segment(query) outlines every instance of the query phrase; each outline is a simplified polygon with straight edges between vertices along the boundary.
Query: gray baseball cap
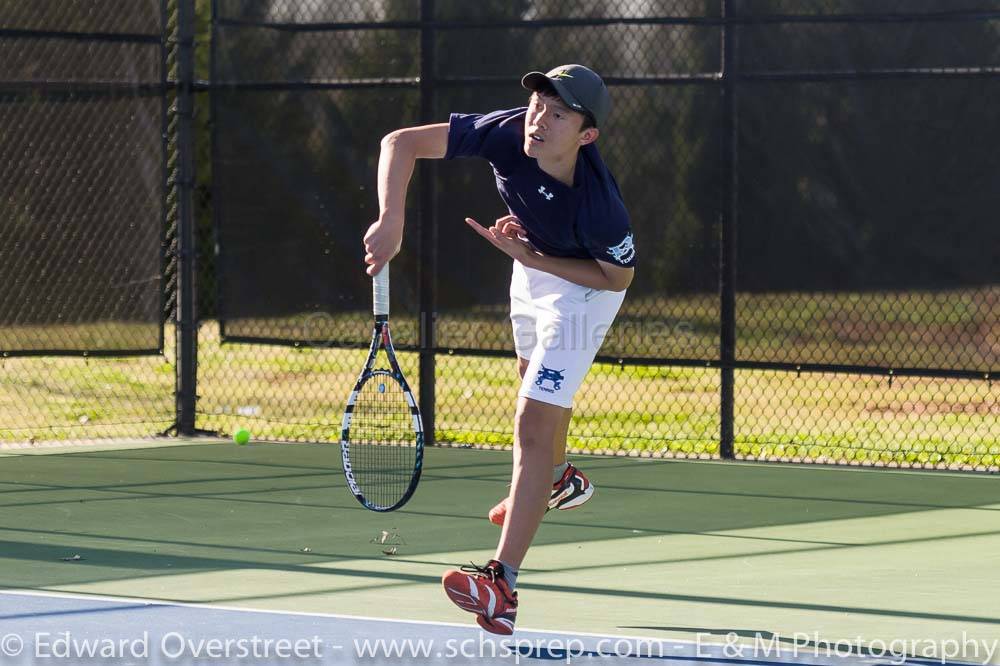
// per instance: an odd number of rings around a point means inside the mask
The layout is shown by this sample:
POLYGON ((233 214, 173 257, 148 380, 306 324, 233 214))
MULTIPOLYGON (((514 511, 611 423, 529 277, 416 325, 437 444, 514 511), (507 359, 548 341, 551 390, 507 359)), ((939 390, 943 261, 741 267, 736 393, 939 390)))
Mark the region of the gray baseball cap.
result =
POLYGON ((543 81, 548 81, 553 86, 563 101, 573 110, 590 115, 599 128, 606 120, 611 108, 610 95, 601 77, 589 68, 578 64, 560 65, 546 73, 536 71, 525 74, 521 82, 524 88, 535 91, 543 81))

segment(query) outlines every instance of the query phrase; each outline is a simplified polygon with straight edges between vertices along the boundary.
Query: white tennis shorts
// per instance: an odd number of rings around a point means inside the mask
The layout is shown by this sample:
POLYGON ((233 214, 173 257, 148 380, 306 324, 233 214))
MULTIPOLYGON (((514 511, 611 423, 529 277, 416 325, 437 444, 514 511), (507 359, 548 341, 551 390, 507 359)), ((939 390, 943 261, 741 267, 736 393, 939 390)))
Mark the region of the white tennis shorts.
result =
POLYGON ((572 407, 574 395, 581 385, 623 301, 625 293, 587 288, 545 272, 526 267, 515 260, 510 287, 511 317, 515 349, 519 357, 530 361, 519 391, 520 396, 567 408, 572 407))

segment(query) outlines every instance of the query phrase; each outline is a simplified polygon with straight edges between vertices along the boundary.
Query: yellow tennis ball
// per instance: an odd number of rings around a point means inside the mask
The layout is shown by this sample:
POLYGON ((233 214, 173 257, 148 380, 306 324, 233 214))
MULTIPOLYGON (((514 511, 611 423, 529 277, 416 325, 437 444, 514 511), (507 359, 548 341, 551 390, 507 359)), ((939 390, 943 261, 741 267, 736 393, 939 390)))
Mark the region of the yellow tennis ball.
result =
POLYGON ((248 443, 250 439, 250 432, 245 428, 240 428, 234 432, 233 439, 237 445, 244 445, 248 443))

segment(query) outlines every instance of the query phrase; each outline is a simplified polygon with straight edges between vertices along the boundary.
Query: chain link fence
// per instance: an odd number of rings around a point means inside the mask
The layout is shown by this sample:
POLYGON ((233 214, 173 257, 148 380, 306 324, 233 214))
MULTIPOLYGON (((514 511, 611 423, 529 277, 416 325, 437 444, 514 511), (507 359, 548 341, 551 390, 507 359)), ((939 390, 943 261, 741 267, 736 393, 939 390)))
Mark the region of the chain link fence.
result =
POLYGON ((167 49, 164 41, 166 8, 158 3, 105 2, 29 3, 0 1, 0 285, 0 441, 141 436, 165 429, 174 421, 172 351, 163 327, 169 306, 169 262, 166 250, 171 231, 167 213, 168 149, 167 49))
MULTIPOLYGON (((991 119, 1000 94, 1000 1, 912 0, 896 3, 662 0, 629 2, 387 0, 332 3, 303 0, 197 0, 195 10, 194 200, 197 261, 197 384, 187 381, 196 429, 224 433, 245 425, 260 439, 336 442, 342 407, 363 357, 370 326, 370 283, 362 273, 361 236, 377 215, 375 175, 380 137, 397 127, 446 120, 449 112, 481 112, 524 105, 519 75, 565 62, 589 63, 607 79, 616 106, 597 145, 621 187, 633 221, 639 257, 636 279, 597 362, 577 398, 568 446, 575 452, 651 457, 737 458, 865 465, 995 470, 1000 466, 1000 401, 993 381, 1000 349, 1000 237, 995 223, 998 125, 991 119)), ((393 265, 393 322, 402 363, 439 445, 509 447, 517 383, 507 312, 508 261, 461 225, 466 215, 487 222, 505 213, 487 163, 422 163, 411 184, 404 249, 393 265)), ((65 31, 121 31, 163 35, 161 68, 134 62, 145 43, 114 37, 116 65, 85 65, 99 79, 124 78, 167 124, 165 147, 137 130, 133 144, 108 113, 89 127, 111 157, 120 144, 140 156, 165 155, 157 282, 158 357, 135 359, 18 358, 6 360, 2 377, 14 399, 0 429, 4 438, 87 436, 96 429, 57 431, 53 413, 25 416, 23 379, 57 372, 40 364, 81 363, 90 368, 149 362, 157 375, 107 385, 101 403, 131 402, 132 392, 151 396, 135 423, 173 423, 174 331, 168 316, 177 305, 178 148, 174 109, 176 74, 176 3, 171 0, 152 23, 142 24, 136 8, 105 3, 109 12, 65 31)), ((81 267, 73 323, 80 325, 89 299, 120 333, 137 317, 117 309, 100 277, 88 287, 81 267)), ((135 241, 113 229, 111 239, 88 235, 101 264, 125 271, 114 247, 136 248, 135 241)), ((126 210, 141 169, 110 160, 128 173, 100 203, 116 213, 126 210)), ((50 269, 4 242, 23 265, 5 264, 7 285, 50 269)), ((30 181, 51 184, 50 205, 77 208, 65 173, 30 181)), ((72 84, 77 73, 43 51, 19 61, 49 67, 72 84)), ((54 17, 29 25, 1 24, 29 45, 54 17)), ((38 87, 43 74, 4 74, 18 95, 38 87)), ((53 351, 57 346, 36 329, 20 338, 53 351)), ((20 139, 52 137, 45 127, 23 127, 20 139)), ((64 391, 85 405, 96 398, 75 388, 64 391)), ((58 390, 52 384, 36 387, 40 397, 58 390)))
POLYGON ((998 465, 997 393, 989 378, 996 372, 1000 335, 995 247, 1000 246, 998 230, 988 219, 997 194, 986 184, 1000 163, 981 146, 998 138, 988 110, 1000 94, 997 3, 880 2, 877 16, 868 2, 819 2, 806 13, 799 3, 735 3, 736 16, 745 22, 737 32, 738 106, 738 274, 735 299, 736 360, 749 368, 735 373, 736 450, 738 457, 875 465, 985 469, 998 465))

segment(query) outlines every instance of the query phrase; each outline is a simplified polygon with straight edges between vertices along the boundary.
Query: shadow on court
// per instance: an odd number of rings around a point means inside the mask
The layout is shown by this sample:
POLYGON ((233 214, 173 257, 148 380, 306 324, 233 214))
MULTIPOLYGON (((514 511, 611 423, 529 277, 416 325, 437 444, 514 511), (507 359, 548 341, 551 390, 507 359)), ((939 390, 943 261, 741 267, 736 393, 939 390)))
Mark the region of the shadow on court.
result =
MULTIPOLYGON (((906 621, 921 626, 1000 626, 1000 605, 961 587, 977 570, 990 571, 989 554, 1000 542, 1000 482, 983 476, 829 468, 582 457, 576 460, 598 487, 594 500, 577 510, 547 514, 520 581, 521 597, 534 599, 537 616, 525 609, 531 625, 568 629, 643 630, 687 635, 703 627, 744 626, 756 619, 770 631, 793 629, 790 618, 815 616, 825 629, 857 625, 872 628, 906 621), (913 602, 934 594, 934 605, 913 602)), ((232 603, 284 608, 336 607, 341 612, 371 613, 371 595, 392 590, 400 617, 460 619, 435 595, 442 567, 490 557, 499 532, 484 515, 508 489, 510 453, 461 449, 429 449, 422 484, 406 508, 387 515, 365 511, 344 488, 337 445, 257 444, 246 447, 215 443, 99 452, 79 449, 47 454, 6 456, 0 474, 0 586, 21 589, 53 589, 194 602, 232 603)))

